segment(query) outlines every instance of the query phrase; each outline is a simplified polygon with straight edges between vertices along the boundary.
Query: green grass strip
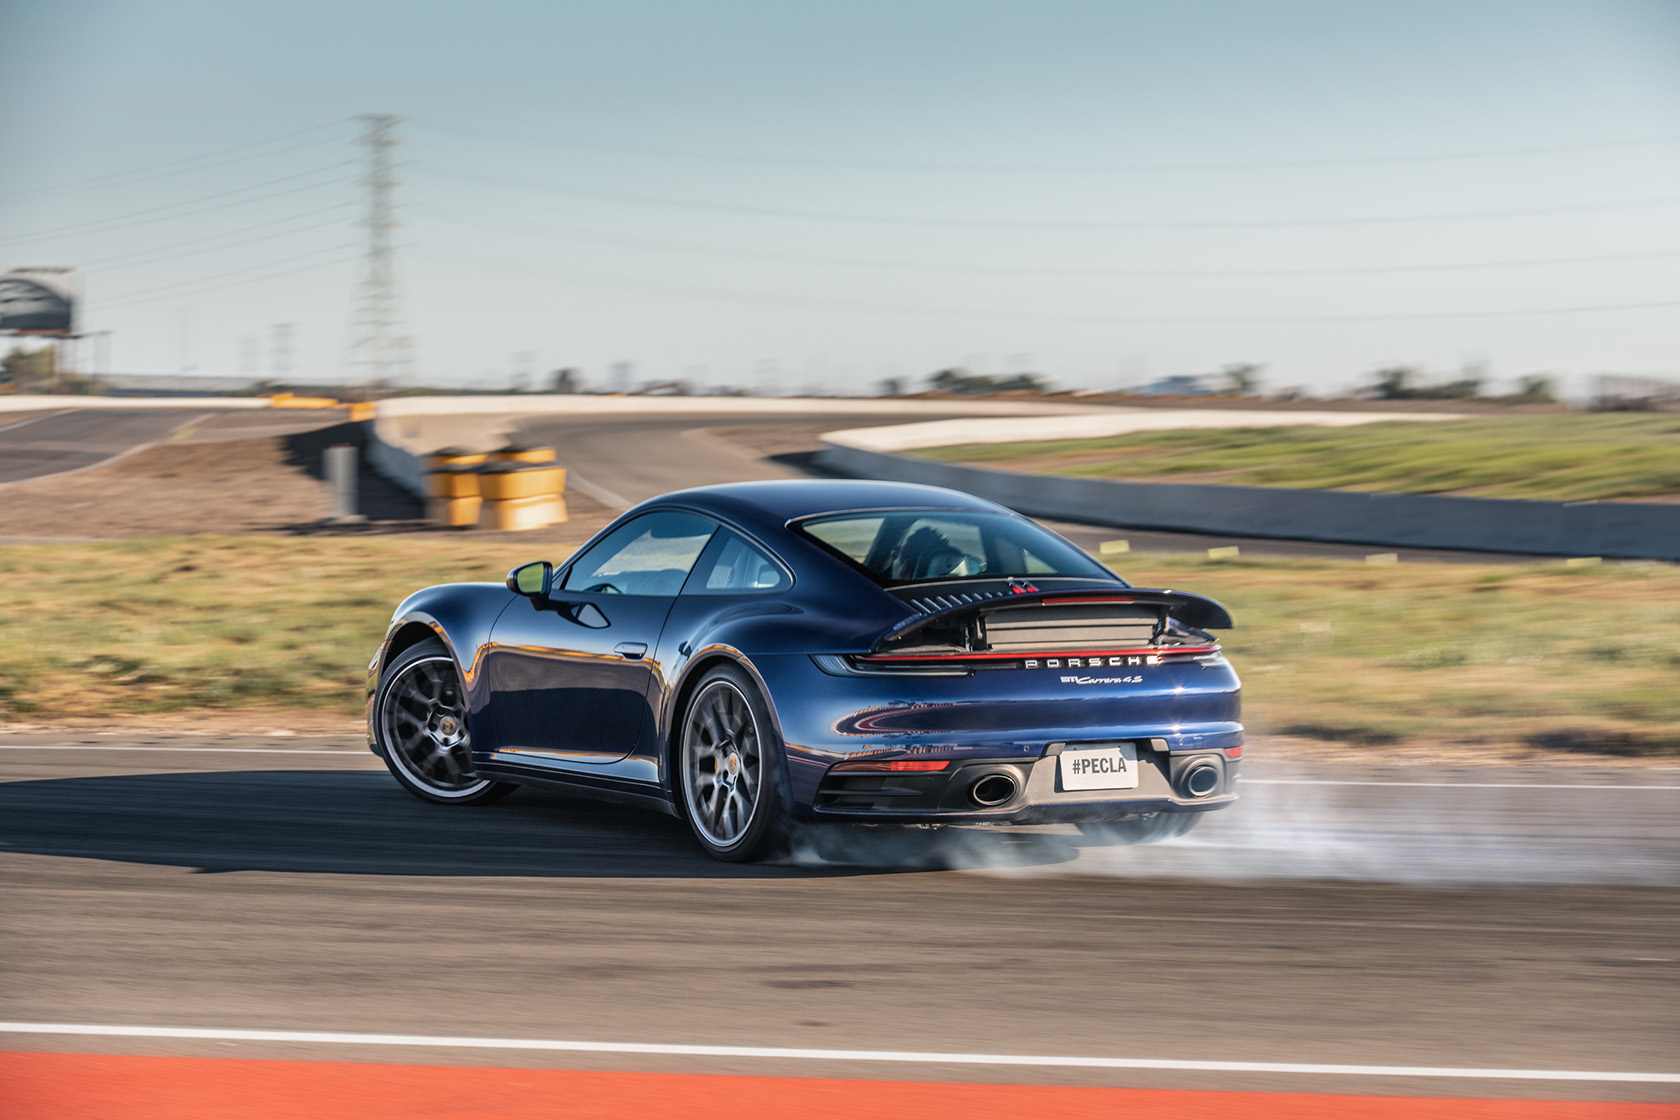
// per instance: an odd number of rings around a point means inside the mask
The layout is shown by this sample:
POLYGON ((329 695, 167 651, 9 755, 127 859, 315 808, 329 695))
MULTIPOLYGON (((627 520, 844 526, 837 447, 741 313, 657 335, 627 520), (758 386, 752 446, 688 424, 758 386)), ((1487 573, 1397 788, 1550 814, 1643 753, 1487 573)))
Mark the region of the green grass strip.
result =
POLYGON ((1575 501, 1680 497, 1680 414, 1558 414, 1425 422, 1385 421, 1339 428, 1310 425, 1221 429, 1178 429, 1093 439, 964 445, 922 449, 910 453, 938 461, 976 463, 1013 470, 1105 478, 1160 481, 1189 480, 1237 485, 1575 501))

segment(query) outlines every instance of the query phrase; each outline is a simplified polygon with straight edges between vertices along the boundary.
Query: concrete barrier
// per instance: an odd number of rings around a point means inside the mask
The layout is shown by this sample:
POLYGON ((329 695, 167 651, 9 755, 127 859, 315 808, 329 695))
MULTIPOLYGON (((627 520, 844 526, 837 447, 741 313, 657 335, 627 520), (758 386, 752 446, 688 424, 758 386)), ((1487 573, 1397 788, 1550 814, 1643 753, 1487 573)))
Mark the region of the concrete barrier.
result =
POLYGON ((1056 401, 979 400, 956 398, 791 397, 574 395, 535 394, 390 398, 377 403, 381 419, 407 416, 495 414, 517 415, 670 414, 800 414, 818 417, 898 413, 907 417, 961 414, 998 417, 1063 416, 1138 411, 1108 406, 1056 401))
POLYGON ((1033 516, 1117 527, 1376 545, 1552 555, 1680 560, 1680 503, 1559 502, 1191 484, 1123 482, 1101 479, 1015 473, 906 457, 826 440, 817 460, 823 468, 841 475, 938 485, 971 493, 1033 516))
POLYGON ((423 456, 402 446, 397 442, 383 438, 376 420, 364 421, 368 426, 366 446, 367 463, 374 472, 416 498, 426 498, 425 479, 426 466, 423 456))
POLYGON ((850 429, 827 433, 826 438, 833 442, 874 451, 894 452, 923 447, 1099 438, 1141 432, 1201 428, 1223 429, 1292 426, 1345 427, 1378 423, 1447 421, 1468 418, 1463 414, 1447 412, 1417 412, 1235 409, 1227 408, 1153 408, 1113 407, 1078 415, 1042 415, 980 416, 850 429))
MULTIPOLYGON (((851 443, 917 440, 951 441, 948 420, 911 435, 889 427, 826 435, 818 463, 837 474, 926 483, 966 491, 1035 516, 1118 527, 1423 548, 1680 560, 1680 504, 1583 502, 1567 503, 1170 483, 1131 483, 1065 476, 1020 474, 905 457, 851 443)), ((376 472, 417 497, 425 496, 424 437, 401 430, 405 419, 455 417, 447 442, 475 442, 487 449, 499 445, 516 421, 532 414, 728 413, 839 414, 903 410, 907 417, 972 409, 998 418, 983 438, 1020 438, 1019 415, 1064 416, 1147 412, 1073 405, 1023 406, 1014 402, 839 400, 782 400, 756 398, 558 397, 517 398, 519 409, 509 409, 509 397, 404 398, 380 402, 378 417, 370 423, 366 458, 376 472)), ((1287 412, 1220 415, 1216 426, 1451 418, 1445 414, 1332 414, 1336 419, 1287 412)), ((1146 415, 1135 421, 1139 427, 1190 426, 1209 417, 1174 409, 1178 416, 1146 415)), ((1114 427, 1112 419, 1080 422, 1114 427)))
POLYGON ((367 457, 372 470, 415 497, 425 497, 424 455, 444 444, 470 445, 487 449, 501 445, 521 420, 536 416, 693 415, 699 424, 706 416, 785 415, 791 419, 900 413, 908 419, 967 412, 992 417, 1065 417, 1114 413, 1114 409, 1077 403, 861 398, 777 398, 534 395, 526 396, 467 396, 394 398, 378 402, 375 416, 369 422, 367 457))
POLYGON ((831 433, 838 441, 883 452, 937 444, 1103 435, 1164 428, 1296 425, 1300 424, 1341 425, 1400 420, 1456 419, 1451 413, 1334 412, 1325 410, 1161 409, 1087 404, 1073 401, 871 398, 673 397, 592 395, 398 397, 378 402, 369 435, 369 462, 379 474, 416 496, 424 496, 422 456, 446 443, 488 448, 501 444, 521 420, 534 416, 694 416, 698 424, 710 416, 776 415, 794 419, 896 414, 906 423, 831 433))

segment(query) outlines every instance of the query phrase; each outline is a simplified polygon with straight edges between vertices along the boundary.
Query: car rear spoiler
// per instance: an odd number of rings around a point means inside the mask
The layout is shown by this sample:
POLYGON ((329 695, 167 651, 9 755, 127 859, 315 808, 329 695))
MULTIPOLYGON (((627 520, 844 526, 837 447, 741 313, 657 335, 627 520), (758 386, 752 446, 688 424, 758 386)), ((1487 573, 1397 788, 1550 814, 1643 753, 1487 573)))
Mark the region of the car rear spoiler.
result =
POLYGON ((1204 630, 1233 628, 1233 621, 1227 609, 1215 600, 1203 596, 1170 590, 1126 588, 1120 589, 1081 588, 1041 591, 1004 593, 906 619, 887 630, 873 644, 871 652, 929 626, 936 626, 969 616, 987 614, 1003 609, 1030 605, 1089 604, 1143 605, 1164 607, 1169 616, 1191 627, 1204 630))

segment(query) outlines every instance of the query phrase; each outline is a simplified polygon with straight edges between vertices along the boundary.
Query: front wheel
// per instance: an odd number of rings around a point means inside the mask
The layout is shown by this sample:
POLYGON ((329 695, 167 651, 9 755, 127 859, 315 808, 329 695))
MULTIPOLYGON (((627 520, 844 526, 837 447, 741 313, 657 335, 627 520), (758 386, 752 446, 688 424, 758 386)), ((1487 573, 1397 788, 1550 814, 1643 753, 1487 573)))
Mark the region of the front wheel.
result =
POLYGON ((382 674, 375 700, 373 727, 380 752, 393 776, 409 791, 422 799, 446 804, 477 804, 497 799, 517 788, 514 784, 482 778, 472 768, 464 689, 454 659, 440 640, 429 639, 416 644, 392 659, 382 674))
POLYGON ((744 862, 772 854, 785 843, 788 828, 782 783, 782 749, 774 731, 768 708, 751 679, 735 666, 721 666, 708 672, 696 689, 682 720, 678 749, 679 777, 685 814, 697 839, 710 855, 723 861, 744 862))
POLYGON ((1200 812, 1157 812, 1122 821, 1079 822, 1078 828, 1086 836, 1101 842, 1118 845, 1130 845, 1152 843, 1186 835, 1204 814, 1200 812))

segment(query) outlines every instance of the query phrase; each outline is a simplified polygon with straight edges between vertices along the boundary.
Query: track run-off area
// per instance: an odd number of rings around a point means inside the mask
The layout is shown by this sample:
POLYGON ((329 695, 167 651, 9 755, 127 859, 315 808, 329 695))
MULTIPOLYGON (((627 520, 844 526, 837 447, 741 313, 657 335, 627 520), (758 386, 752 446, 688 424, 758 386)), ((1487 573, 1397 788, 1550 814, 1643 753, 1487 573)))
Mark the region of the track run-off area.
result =
MULTIPOLYGON (((401 791, 356 737, 56 732, 0 736, 0 1117, 730 1116, 879 1117, 1680 1117, 1680 770, 1612 765, 1496 766, 1329 764, 1247 761, 1240 803, 1176 842, 1141 848, 1102 847, 1069 828, 808 832, 785 862, 748 868, 711 862, 671 817, 527 790, 490 807, 455 809, 421 804, 401 791)), ((510 432, 566 448, 575 486, 613 509, 686 484, 798 476, 822 419, 720 410, 702 415, 533 416, 510 432)), ((194 403, 176 411, 46 412, 17 424, 0 414, 0 483, 100 466, 146 445, 256 430, 267 420, 215 416, 194 403)), ((1245 553, 1362 557, 1370 548, 1058 526, 1089 550, 1118 535, 1139 552, 1241 545, 1245 553)), ((833 428, 895 421, 886 410, 846 414, 833 428)), ((1413 550, 1401 560, 1458 559, 1413 550)))
POLYGON ((886 830, 807 838, 783 864, 742 867, 711 862, 671 818, 528 790, 490 807, 455 809, 421 804, 402 792, 355 739, 58 733, 0 738, 0 925, 7 947, 0 1043, 5 1115, 213 1116, 551 1115, 561 1099, 567 1115, 1192 1116, 1663 1116, 1679 1102, 1680 771, 1611 768, 1495 769, 1249 764, 1241 803, 1177 842, 1145 848, 1095 847, 1069 828, 886 830))

